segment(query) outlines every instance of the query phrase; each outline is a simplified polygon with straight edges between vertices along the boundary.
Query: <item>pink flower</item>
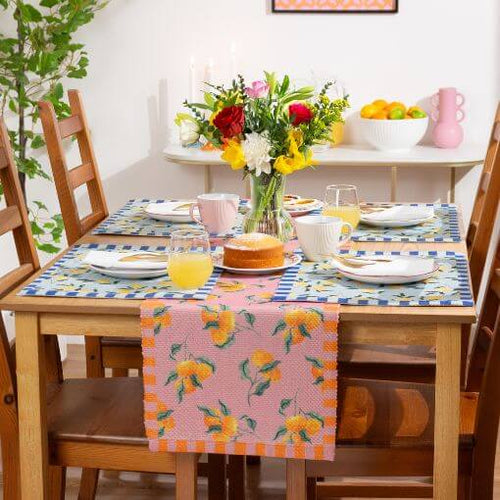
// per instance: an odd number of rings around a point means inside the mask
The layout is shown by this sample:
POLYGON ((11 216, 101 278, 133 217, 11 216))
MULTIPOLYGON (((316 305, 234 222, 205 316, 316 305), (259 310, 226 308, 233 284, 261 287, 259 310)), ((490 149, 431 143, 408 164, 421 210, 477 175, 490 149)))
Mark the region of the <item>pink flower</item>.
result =
POLYGON ((244 90, 249 97, 254 99, 266 97, 269 91, 269 86, 266 82, 262 81, 253 82, 251 87, 248 87, 244 90))
POLYGON ((296 103, 289 106, 289 115, 294 126, 298 126, 302 123, 306 123, 311 121, 313 117, 313 112, 309 107, 304 104, 300 103, 296 103))

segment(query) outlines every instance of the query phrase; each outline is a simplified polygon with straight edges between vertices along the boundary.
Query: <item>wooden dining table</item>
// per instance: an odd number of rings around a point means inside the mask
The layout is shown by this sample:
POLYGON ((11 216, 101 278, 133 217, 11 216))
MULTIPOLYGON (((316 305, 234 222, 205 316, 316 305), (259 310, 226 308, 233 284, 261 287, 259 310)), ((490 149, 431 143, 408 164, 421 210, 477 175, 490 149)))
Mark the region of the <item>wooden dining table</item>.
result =
MULTIPOLYGON (((140 338, 140 300, 19 296, 16 289, 0 302, 0 309, 15 312, 19 416, 22 498, 26 500, 48 499, 48 473, 49 457, 47 427, 45 378, 48 360, 45 359, 42 340, 44 335, 111 336, 140 338)), ((343 344, 414 345, 436 347, 436 357, 434 460, 434 498, 441 500, 457 498, 458 467, 461 336, 462 325, 475 323, 476 317, 475 307, 417 307, 349 306, 341 305, 340 312, 339 341, 341 350, 343 344)), ((351 242, 351 248, 355 250, 420 251, 434 250, 467 253, 465 242, 456 243, 401 243, 351 242)), ((166 240, 156 237, 95 235, 87 234, 78 243, 162 245, 166 240)), ((290 473, 287 479, 293 493, 289 498, 301 500, 306 498, 306 475, 290 473)), ((289 470, 302 471, 301 461, 297 460, 289 470)))

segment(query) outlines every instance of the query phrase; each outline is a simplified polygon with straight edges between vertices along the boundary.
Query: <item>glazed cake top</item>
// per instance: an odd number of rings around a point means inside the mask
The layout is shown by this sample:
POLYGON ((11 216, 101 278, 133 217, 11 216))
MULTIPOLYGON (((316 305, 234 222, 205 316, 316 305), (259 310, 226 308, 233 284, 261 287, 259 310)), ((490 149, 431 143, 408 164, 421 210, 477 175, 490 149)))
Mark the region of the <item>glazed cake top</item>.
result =
POLYGON ((231 239, 225 244, 225 248, 229 248, 243 250, 259 250, 277 248, 283 247, 283 243, 275 237, 261 233, 247 233, 231 239))

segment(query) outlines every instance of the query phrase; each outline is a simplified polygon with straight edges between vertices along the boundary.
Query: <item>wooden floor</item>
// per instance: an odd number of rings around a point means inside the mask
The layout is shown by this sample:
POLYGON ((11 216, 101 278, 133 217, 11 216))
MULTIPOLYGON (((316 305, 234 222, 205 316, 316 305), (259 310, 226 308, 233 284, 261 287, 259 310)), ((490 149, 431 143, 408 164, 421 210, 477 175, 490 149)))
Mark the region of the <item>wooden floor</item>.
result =
MULTIPOLYGON (((175 499, 175 481, 173 477, 156 475, 129 473, 101 472, 97 497, 101 500, 123 499, 132 500, 145 500, 153 498, 175 499)), ((284 461, 277 459, 264 459, 261 466, 252 466, 248 467, 247 494, 247 500, 285 500, 285 476, 284 461)), ((74 346, 69 346, 68 357, 64 368, 66 377, 83 377, 85 372, 83 346, 74 346)), ((77 500, 80 470, 70 469, 68 475, 66 498, 72 500, 77 500)), ((500 500, 500 461, 496 467, 496 483, 494 499, 500 500)), ((207 488, 205 479, 199 478, 199 500, 207 499, 207 488)))

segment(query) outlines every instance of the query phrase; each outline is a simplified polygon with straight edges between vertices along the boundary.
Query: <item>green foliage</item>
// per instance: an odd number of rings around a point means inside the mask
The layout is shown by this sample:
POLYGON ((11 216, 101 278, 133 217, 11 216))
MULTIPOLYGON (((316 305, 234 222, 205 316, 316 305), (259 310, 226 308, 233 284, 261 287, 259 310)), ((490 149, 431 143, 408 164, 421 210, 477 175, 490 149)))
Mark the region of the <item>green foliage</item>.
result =
MULTIPOLYGON (((16 127, 9 132, 23 189, 27 179, 41 178, 51 180, 32 151, 42 148, 45 144, 38 125, 39 118, 36 101, 47 100, 53 103, 58 119, 70 115, 69 106, 63 101, 64 89, 61 80, 65 78, 81 79, 87 75, 88 57, 83 44, 75 43, 73 37, 80 28, 93 20, 95 13, 107 4, 108 0, 41 0, 37 3, 20 0, 0 0, 0 16, 10 15, 14 20, 17 32, 15 37, 0 33, 0 115, 9 112, 17 116, 16 127)), ((59 245, 62 233, 62 222, 59 215, 50 216, 42 203, 35 202, 30 215, 37 246, 42 252, 55 253, 60 250, 59 245)))

